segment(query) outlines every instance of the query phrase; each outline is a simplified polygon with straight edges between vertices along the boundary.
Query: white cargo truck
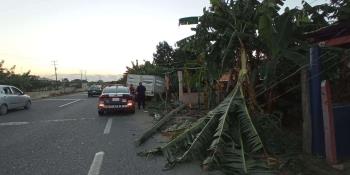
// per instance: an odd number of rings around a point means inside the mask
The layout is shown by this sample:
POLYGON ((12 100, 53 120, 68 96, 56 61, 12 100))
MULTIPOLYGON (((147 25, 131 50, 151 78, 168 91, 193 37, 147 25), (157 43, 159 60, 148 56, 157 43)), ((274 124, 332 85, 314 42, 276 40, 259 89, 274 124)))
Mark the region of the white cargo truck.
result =
POLYGON ((146 96, 153 96, 157 93, 163 93, 165 89, 165 83, 164 79, 158 76, 150 75, 144 75, 128 74, 127 79, 127 86, 129 87, 131 83, 135 87, 135 91, 140 82, 142 82, 143 86, 145 86, 146 90, 146 96))

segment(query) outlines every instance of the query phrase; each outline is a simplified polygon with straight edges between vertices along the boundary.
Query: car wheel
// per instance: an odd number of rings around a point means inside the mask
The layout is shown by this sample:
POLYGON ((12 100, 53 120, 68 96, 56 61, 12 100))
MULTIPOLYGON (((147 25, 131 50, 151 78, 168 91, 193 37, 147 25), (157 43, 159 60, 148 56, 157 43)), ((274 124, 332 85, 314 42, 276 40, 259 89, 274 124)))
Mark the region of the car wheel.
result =
POLYGON ((103 110, 99 110, 98 113, 99 116, 103 116, 104 115, 104 111, 103 110))
POLYGON ((5 115, 7 113, 8 109, 9 108, 5 105, 1 105, 0 108, 0 115, 5 115))
POLYGON ((27 110, 31 108, 31 102, 29 101, 27 101, 25 107, 24 105, 24 109, 28 109, 27 110))

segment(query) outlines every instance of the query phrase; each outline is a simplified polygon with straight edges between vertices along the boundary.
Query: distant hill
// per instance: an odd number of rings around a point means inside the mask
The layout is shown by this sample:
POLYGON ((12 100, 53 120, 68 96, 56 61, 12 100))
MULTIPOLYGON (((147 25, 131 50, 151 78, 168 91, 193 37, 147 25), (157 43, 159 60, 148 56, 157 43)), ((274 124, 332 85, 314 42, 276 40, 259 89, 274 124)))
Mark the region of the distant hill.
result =
MULTIPOLYGON (((118 75, 101 75, 96 74, 92 75, 87 75, 86 78, 89 81, 96 81, 100 80, 107 81, 116 81, 122 78, 122 74, 118 75)), ((61 80, 64 78, 68 78, 69 82, 70 81, 74 79, 80 79, 81 77, 81 75, 79 74, 58 74, 58 79, 61 80)), ((41 77, 42 77, 54 80, 55 78, 55 76, 53 75, 41 75, 41 77)), ((85 75, 83 75, 83 79, 85 79, 85 75)))

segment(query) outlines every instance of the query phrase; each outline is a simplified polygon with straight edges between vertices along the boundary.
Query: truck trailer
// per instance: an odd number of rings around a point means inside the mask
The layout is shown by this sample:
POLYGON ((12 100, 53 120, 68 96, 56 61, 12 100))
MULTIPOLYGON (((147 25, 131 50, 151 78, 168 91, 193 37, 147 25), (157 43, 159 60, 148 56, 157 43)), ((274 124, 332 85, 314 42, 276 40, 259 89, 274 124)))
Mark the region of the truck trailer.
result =
POLYGON ((152 97, 156 94, 159 93, 163 93, 165 90, 165 83, 164 79, 158 76, 150 75, 144 75, 128 74, 127 77, 127 84, 128 88, 132 83, 136 90, 136 88, 139 84, 139 82, 142 82, 143 86, 145 86, 146 90, 145 95, 148 96, 152 97))

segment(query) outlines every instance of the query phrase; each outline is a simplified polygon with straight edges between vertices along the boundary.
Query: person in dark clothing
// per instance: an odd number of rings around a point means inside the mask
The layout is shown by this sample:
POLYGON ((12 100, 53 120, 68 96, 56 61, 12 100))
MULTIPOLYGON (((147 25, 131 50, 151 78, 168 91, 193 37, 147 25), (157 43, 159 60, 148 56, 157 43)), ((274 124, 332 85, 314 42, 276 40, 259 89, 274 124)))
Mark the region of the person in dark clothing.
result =
POLYGON ((144 87, 140 81, 139 85, 136 90, 137 94, 138 107, 140 110, 141 104, 144 110, 145 108, 145 92, 146 90, 145 85, 144 87))
POLYGON ((130 84, 129 88, 130 94, 135 96, 135 89, 133 85, 134 84, 130 84))
POLYGON ((135 100, 135 89, 133 85, 134 84, 130 84, 129 89, 130 93, 133 97, 135 100))

